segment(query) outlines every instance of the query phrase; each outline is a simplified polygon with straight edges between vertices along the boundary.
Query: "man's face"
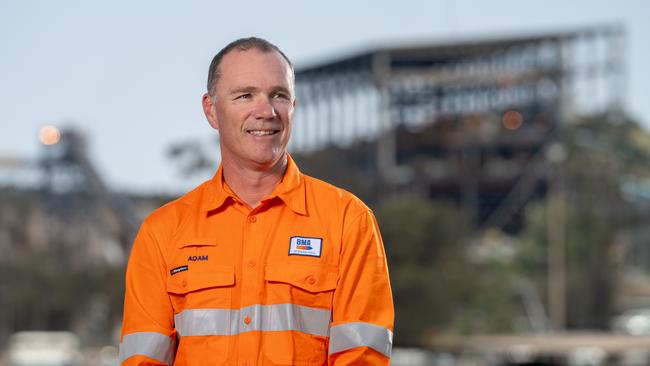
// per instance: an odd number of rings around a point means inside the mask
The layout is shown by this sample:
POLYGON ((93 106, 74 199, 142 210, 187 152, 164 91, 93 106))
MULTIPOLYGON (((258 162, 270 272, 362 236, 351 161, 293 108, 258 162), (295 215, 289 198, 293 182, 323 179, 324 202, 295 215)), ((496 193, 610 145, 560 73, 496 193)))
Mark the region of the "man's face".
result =
POLYGON ((219 130, 222 162, 259 168, 268 168, 284 158, 291 131, 294 106, 294 78, 292 70, 279 53, 275 52, 264 53, 256 49, 244 51, 234 50, 223 57, 219 67, 220 73, 214 92, 215 100, 206 95, 203 100, 204 111, 212 127, 219 130))

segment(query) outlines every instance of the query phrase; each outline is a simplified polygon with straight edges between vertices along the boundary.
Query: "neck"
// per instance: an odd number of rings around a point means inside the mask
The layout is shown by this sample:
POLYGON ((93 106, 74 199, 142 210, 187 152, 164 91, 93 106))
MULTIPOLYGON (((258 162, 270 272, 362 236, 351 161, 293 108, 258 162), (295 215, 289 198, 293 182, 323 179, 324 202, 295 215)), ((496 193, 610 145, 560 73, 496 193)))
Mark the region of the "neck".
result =
POLYGON ((222 160, 223 178, 228 185, 238 197, 246 203, 249 207, 253 208, 257 207, 262 199, 273 191, 283 178, 288 162, 286 154, 272 165, 265 167, 250 167, 235 163, 227 159, 222 160))

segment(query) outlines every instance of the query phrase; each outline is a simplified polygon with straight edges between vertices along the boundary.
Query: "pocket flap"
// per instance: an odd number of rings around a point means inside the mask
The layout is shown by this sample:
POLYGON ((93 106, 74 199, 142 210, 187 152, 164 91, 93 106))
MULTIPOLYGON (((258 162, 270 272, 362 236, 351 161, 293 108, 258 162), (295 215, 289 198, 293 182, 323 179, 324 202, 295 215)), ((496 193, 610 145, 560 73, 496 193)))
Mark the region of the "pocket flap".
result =
POLYGON ((336 288, 338 270, 334 267, 308 265, 302 266, 283 264, 271 264, 266 266, 265 275, 266 280, 272 282, 280 282, 287 283, 313 293, 332 290, 336 288))
POLYGON ((212 237, 190 237, 190 238, 179 240, 176 246, 180 248, 192 246, 217 246, 216 238, 212 237))
POLYGON ((167 291, 171 293, 182 294, 207 288, 231 286, 235 284, 235 273, 234 266, 205 266, 189 265, 187 270, 174 275, 168 275, 167 282, 167 291))

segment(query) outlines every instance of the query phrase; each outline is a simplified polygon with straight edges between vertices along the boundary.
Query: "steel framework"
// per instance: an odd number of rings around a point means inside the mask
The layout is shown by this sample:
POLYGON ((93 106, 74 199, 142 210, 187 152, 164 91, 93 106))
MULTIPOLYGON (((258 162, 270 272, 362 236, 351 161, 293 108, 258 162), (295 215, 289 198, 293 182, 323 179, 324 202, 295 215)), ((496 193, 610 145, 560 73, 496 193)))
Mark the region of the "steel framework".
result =
POLYGON ((621 110, 625 76, 624 60, 625 32, 620 25, 603 25, 567 31, 514 37, 477 39, 375 48, 299 69, 296 73, 298 106, 291 150, 297 154, 308 155, 320 151, 343 149, 353 151, 365 144, 366 157, 354 160, 363 162, 357 168, 374 174, 376 196, 414 187, 426 195, 454 197, 459 200, 481 224, 493 227, 504 227, 530 197, 545 190, 546 170, 550 165, 546 148, 560 137, 557 126, 570 121, 577 114, 621 110))

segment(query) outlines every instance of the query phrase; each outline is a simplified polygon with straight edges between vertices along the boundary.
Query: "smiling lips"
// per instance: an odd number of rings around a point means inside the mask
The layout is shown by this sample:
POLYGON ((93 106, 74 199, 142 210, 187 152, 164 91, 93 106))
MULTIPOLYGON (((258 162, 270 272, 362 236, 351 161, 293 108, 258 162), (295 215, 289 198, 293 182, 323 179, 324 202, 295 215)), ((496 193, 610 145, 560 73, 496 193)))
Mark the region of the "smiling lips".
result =
POLYGON ((246 132, 252 135, 257 136, 265 136, 277 134, 276 133, 280 131, 278 130, 246 130, 246 132))

